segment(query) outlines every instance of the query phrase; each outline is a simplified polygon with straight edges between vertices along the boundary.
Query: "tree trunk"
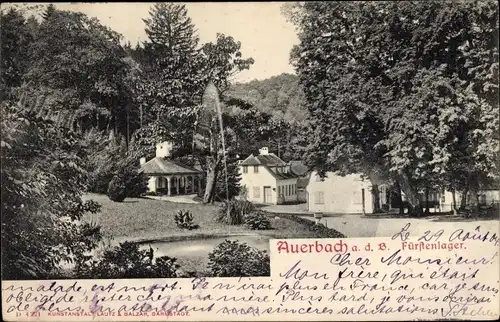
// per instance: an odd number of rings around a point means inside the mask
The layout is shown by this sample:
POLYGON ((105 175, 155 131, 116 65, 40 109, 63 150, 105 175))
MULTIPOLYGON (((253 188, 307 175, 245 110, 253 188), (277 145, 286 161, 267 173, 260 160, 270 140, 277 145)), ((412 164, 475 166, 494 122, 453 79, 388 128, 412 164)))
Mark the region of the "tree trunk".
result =
POLYGON ((399 215, 403 215, 404 213, 404 206, 402 198, 402 192, 400 184, 398 180, 396 180, 395 187, 396 201, 399 206, 399 215))
POLYGON ((453 214, 456 215, 457 215, 458 211, 457 211, 456 194, 455 190, 453 189, 451 193, 452 193, 452 206, 453 214))
POLYGON ((144 105, 140 104, 140 128, 144 127, 143 126, 143 106, 144 105))
POLYGON ((468 188, 465 188, 462 193, 461 197, 460 206, 459 210, 465 210, 467 205, 467 196, 469 192, 468 188))
POLYGON ((126 123, 127 121, 126 128, 127 133, 126 136, 126 142, 127 154, 129 150, 130 136, 130 118, 129 111, 130 105, 131 104, 127 103, 126 108, 126 123))
POLYGON ((378 186, 379 185, 373 184, 371 189, 373 202, 373 212, 374 214, 379 213, 381 212, 380 199, 380 198, 378 186))
POLYGON ((427 186, 425 189, 425 213, 428 214, 430 213, 429 200, 429 189, 427 186))
POLYGON ((207 165, 207 176, 206 180, 205 191, 203 199, 203 203, 206 204, 213 202, 214 192, 215 194, 215 188, 217 176, 217 162, 212 160, 214 162, 208 162, 207 165))
POLYGON ((423 211, 422 206, 419 194, 417 188, 413 187, 406 176, 401 176, 400 182, 402 190, 404 191, 408 202, 408 214, 412 216, 423 216, 423 211))

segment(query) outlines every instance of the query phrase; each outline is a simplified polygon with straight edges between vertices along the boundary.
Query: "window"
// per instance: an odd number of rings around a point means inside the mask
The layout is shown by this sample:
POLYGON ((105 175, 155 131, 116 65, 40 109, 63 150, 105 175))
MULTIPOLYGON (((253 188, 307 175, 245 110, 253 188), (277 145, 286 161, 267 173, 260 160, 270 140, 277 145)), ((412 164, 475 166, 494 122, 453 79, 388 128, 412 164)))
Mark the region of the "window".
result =
POLYGON ((243 166, 243 173, 248 173, 248 166, 243 166))
POLYGON ((296 194, 296 186, 294 183, 292 186, 292 195, 296 194))
POLYGON ((316 191, 315 194, 315 204, 324 204, 324 193, 321 191, 316 191))
POLYGON ((256 198, 260 198, 260 187, 253 187, 253 197, 256 198))
POLYGON ((255 165, 257 166, 254 166, 254 173, 258 173, 259 171, 259 166, 255 165))

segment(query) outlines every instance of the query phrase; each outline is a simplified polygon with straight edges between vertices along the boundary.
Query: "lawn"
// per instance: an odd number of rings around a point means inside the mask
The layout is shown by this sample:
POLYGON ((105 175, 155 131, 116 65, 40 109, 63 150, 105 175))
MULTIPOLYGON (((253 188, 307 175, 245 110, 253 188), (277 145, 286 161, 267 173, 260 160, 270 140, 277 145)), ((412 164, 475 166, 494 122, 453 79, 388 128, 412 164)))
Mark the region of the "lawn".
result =
POLYGON ((128 198, 122 203, 112 202, 106 195, 88 194, 83 198, 95 200, 102 206, 100 213, 88 215, 83 219, 94 221, 102 227, 102 232, 111 237, 117 242, 127 241, 172 240, 189 238, 237 235, 246 235, 246 234, 267 236, 271 238, 317 238, 324 237, 320 232, 310 230, 308 226, 296 221, 271 214, 273 230, 259 231, 251 230, 243 226, 232 226, 219 223, 215 221, 217 206, 211 205, 176 203, 145 198, 128 198), (194 219, 194 223, 200 225, 199 229, 189 231, 178 228, 174 221, 174 215, 180 210, 188 210, 192 212, 194 219))
POLYGON ((161 256, 165 255, 177 258, 178 262, 181 266, 181 271, 188 272, 196 272, 202 276, 207 269, 208 255, 218 243, 222 242, 225 238, 242 242, 247 242, 253 247, 263 250, 269 250, 268 240, 272 238, 307 238, 342 237, 338 232, 321 227, 314 226, 312 222, 293 215, 268 213, 273 229, 269 230, 250 230, 243 225, 233 226, 215 222, 218 206, 187 203, 177 203, 146 198, 128 198, 122 203, 112 202, 106 195, 89 194, 84 196, 85 200, 94 200, 102 206, 99 213, 85 216, 83 220, 92 221, 100 225, 103 233, 110 238, 111 245, 126 241, 135 241, 146 247, 152 246, 155 250, 155 256, 161 256), (179 210, 190 211, 193 215, 195 224, 200 225, 199 229, 189 231, 177 227, 174 220, 174 216, 179 210))

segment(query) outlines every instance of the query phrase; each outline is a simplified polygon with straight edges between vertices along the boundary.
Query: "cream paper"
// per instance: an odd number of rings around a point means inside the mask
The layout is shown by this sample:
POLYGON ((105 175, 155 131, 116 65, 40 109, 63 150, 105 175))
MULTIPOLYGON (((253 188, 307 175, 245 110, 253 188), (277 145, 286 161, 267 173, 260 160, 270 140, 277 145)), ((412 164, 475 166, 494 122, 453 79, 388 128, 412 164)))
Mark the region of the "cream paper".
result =
POLYGON ((391 238, 301 239, 271 240, 271 277, 110 280, 2 281, 2 303, 3 319, 10 321, 158 321, 167 319, 174 321, 251 321, 312 320, 316 321, 450 319, 494 320, 499 318, 499 267, 498 263, 499 239, 495 231, 481 226, 471 230, 471 224, 457 224, 455 229, 448 231, 438 228, 418 234, 411 233, 406 226, 391 238))

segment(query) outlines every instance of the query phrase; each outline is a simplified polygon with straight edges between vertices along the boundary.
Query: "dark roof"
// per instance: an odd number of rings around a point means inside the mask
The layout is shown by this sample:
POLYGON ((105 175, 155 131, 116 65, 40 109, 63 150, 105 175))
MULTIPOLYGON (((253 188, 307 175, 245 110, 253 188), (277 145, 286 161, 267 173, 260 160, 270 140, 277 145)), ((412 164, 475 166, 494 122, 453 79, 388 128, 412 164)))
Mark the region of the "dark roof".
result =
POLYGON ((202 171, 195 169, 180 162, 160 157, 155 157, 141 166, 141 170, 146 174, 197 174, 202 173, 202 171))
POLYGON ((299 176, 303 176, 307 174, 308 174, 309 170, 307 166, 302 163, 302 161, 290 161, 290 166, 292 171, 299 176))
POLYGON ((280 165, 286 165, 286 163, 273 153, 270 153, 266 155, 260 155, 254 156, 253 154, 246 158, 241 164, 242 165, 265 165, 269 166, 280 165))
POLYGON ((299 176, 292 172, 286 172, 286 173, 279 170, 278 171, 279 167, 271 167, 267 166, 267 167, 276 179, 288 179, 299 178, 297 177, 299 176))

